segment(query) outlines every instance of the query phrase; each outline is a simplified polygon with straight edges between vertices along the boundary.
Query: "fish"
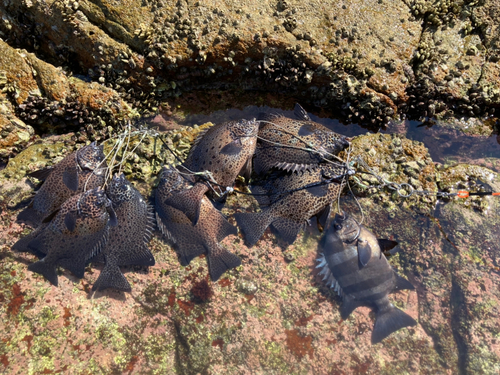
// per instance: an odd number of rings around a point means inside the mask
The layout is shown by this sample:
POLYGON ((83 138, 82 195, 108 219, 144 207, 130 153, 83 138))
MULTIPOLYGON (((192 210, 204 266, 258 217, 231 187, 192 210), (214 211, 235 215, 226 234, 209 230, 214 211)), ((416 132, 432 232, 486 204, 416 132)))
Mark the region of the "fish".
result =
POLYGON ((194 182, 190 177, 183 176, 177 169, 164 167, 160 175, 160 181, 155 193, 155 206, 157 222, 159 228, 166 240, 172 243, 182 266, 186 266, 196 257, 202 254, 206 254, 211 279, 216 282, 225 271, 242 265, 239 257, 225 249, 219 242, 229 235, 237 235, 237 228, 229 223, 220 211, 216 209, 210 200, 205 196, 201 197, 199 221, 193 226, 191 221, 184 212, 171 206, 169 198, 192 187, 194 182))
POLYGON ((346 319, 358 306, 368 306, 374 308, 376 316, 371 338, 372 345, 378 343, 394 332, 405 327, 414 326, 418 323, 410 316, 401 310, 393 306, 388 297, 393 290, 414 289, 413 285, 406 279, 397 274, 388 262, 380 245, 389 247, 393 246, 392 241, 377 239, 374 234, 347 214, 343 213, 336 215, 321 238, 318 247, 320 256, 317 260, 318 264, 316 268, 320 268, 323 279, 329 287, 334 289, 343 300, 340 309, 342 319, 346 319))
POLYGON ((23 222, 35 228, 42 223, 43 220, 52 214, 70 197, 81 193, 85 190, 90 190, 104 184, 106 168, 105 156, 103 152, 103 145, 99 146, 94 142, 86 146, 67 156, 53 167, 33 172, 30 175, 44 181, 27 208, 20 212, 17 218, 18 222, 23 222))
POLYGON ((243 235, 248 246, 252 247, 258 241, 269 226, 284 240, 285 244, 290 245, 295 241, 298 234, 310 220, 314 216, 318 216, 320 225, 324 227, 331 209, 331 203, 341 192, 345 184, 345 176, 348 170, 344 165, 327 163, 312 170, 304 170, 297 173, 286 173, 282 171, 276 171, 260 183, 255 183, 250 188, 261 208, 261 212, 249 213, 237 213, 233 215, 243 235))
POLYGON ((130 292, 131 286, 118 267, 130 265, 151 266, 155 265, 155 260, 147 245, 151 238, 154 222, 154 216, 151 208, 146 202, 138 190, 133 187, 123 174, 114 176, 106 189, 107 196, 110 200, 117 219, 117 225, 109 228, 109 234, 106 245, 101 253, 105 261, 105 265, 92 288, 93 291, 100 291, 110 288, 130 292))
POLYGON ((307 113, 300 105, 296 104, 294 110, 296 120, 281 115, 271 114, 263 114, 259 115, 260 126, 258 134, 259 138, 253 163, 255 173, 259 175, 265 174, 273 168, 293 172, 315 169, 324 159, 333 160, 333 156, 349 146, 349 138, 334 132, 322 125, 311 120, 307 113))
POLYGON ((43 227, 26 246, 32 252, 36 254, 45 254, 42 259, 28 266, 28 270, 41 274, 54 285, 58 286, 58 280, 56 269, 58 265, 70 271, 78 278, 83 278, 87 261, 103 249, 108 238, 109 228, 117 225, 117 218, 111 204, 104 191, 98 187, 71 197, 63 203, 51 221, 47 223, 43 227))
POLYGON ((183 173, 194 175, 196 184, 193 188, 182 191, 169 198, 169 204, 173 207, 185 212, 195 225, 199 217, 201 200, 205 194, 216 203, 218 209, 222 208, 226 198, 227 189, 231 189, 238 175, 243 176, 248 182, 252 171, 252 159, 256 146, 259 122, 253 120, 243 120, 225 122, 211 127, 197 137, 185 161, 178 168, 183 173), (201 172, 207 172, 203 177, 198 174, 201 172))

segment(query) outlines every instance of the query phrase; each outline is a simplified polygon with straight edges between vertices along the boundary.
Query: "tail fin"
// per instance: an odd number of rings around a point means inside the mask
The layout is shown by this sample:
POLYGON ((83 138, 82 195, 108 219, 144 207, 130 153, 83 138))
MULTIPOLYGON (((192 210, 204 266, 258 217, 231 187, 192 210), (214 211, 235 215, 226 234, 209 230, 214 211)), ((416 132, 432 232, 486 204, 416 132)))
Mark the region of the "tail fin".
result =
POLYGON ((147 266, 153 266, 155 265, 155 261, 154 257, 147 247, 145 245, 139 248, 138 248, 136 252, 132 258, 128 259, 128 261, 126 262, 120 262, 120 265, 124 266, 128 265, 147 266))
POLYGON ((201 183, 196 183, 191 189, 187 189, 173 195, 167 199, 165 203, 172 207, 182 211, 192 222, 194 226, 197 223, 199 218, 200 212, 201 201, 204 195, 208 188, 205 184, 201 183))
POLYGON ((18 222, 22 222, 33 227, 37 227, 41 223, 44 218, 44 215, 38 211, 33 208, 32 204, 29 205, 29 206, 18 214, 17 219, 18 222))
POLYGON ((100 291, 104 290, 108 288, 112 288, 126 292, 131 292, 131 287, 129 283, 117 265, 109 265, 108 262, 101 272, 98 278, 92 287, 92 291, 100 291))
POLYGON ((380 342, 392 333, 402 328, 410 326, 415 326, 417 323, 412 317, 395 307, 390 308, 385 310, 381 310, 377 312, 376 319, 373 330, 371 339, 372 345, 380 342))
POLYGON ((244 236, 246 242, 249 247, 252 247, 262 236, 264 232, 271 223, 272 222, 272 218, 268 211, 263 211, 259 213, 235 213, 234 216, 240 229, 244 236))
POLYGON ((214 252, 212 248, 212 250, 208 252, 207 260, 208 262, 210 276, 212 281, 217 281, 225 271, 237 267, 241 265, 241 261, 239 257, 223 248, 220 244, 217 244, 217 248, 214 252))
POLYGON ((45 263, 45 258, 41 260, 36 262, 29 265, 28 268, 30 271, 35 272, 42 275, 51 283, 55 286, 58 286, 58 278, 55 265, 45 263))
POLYGON ((288 219, 284 218, 280 218, 272 221, 272 227, 277 233, 279 237, 289 245, 294 243, 297 236, 300 231, 304 228, 305 222, 303 223, 298 222, 288 219))

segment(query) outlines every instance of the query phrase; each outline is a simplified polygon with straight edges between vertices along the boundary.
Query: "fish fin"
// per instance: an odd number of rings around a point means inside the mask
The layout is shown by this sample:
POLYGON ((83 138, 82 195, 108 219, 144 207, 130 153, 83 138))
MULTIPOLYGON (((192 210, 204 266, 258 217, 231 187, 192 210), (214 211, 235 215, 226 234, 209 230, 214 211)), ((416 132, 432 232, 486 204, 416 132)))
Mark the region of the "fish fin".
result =
POLYGON ((272 121, 279 117, 281 117, 280 115, 267 113, 259 113, 257 117, 256 121, 272 121))
POLYGON ((201 255, 206 253, 206 249, 201 245, 195 244, 187 248, 183 246, 179 246, 177 243, 176 248, 176 252, 178 256, 179 261, 182 266, 188 266, 193 259, 201 255))
POLYGON ((381 250, 381 252, 386 252, 392 249, 398 245, 398 242, 386 239, 377 239, 378 242, 381 250))
POLYGON ((236 235, 238 234, 237 227, 234 226, 229 223, 222 214, 218 215, 221 216, 216 220, 218 221, 217 226, 219 229, 217 233, 216 232, 216 237, 217 243, 221 241, 226 237, 230 235, 236 235))
POLYGON ((313 170, 318 166, 314 164, 303 164, 284 162, 280 162, 272 165, 272 167, 283 170, 289 172, 302 172, 308 170, 313 170))
POLYGON ((307 123, 303 125, 302 125, 299 130, 298 133, 299 136, 308 136, 314 134, 315 129, 316 130, 313 125, 314 124, 307 123))
POLYGON ((137 250, 133 257, 130 258, 127 262, 121 263, 119 264, 124 266, 126 265, 149 266, 153 266, 155 265, 155 261, 154 257, 150 251, 146 246, 143 246, 137 250))
POLYGON ((277 233, 280 238, 290 245, 295 241, 298 234, 304 227, 305 223, 298 222, 288 219, 282 218, 278 218, 272 222, 271 226, 277 233))
POLYGON ((127 292, 131 292, 131 286, 128 281, 123 274, 117 264, 110 265, 109 266, 107 262, 106 265, 101 272, 98 278, 92 287, 92 291, 100 291, 104 290, 108 288, 113 288, 122 291, 127 292))
POLYGON ((49 249, 46 249, 45 242, 44 244, 43 238, 42 240, 43 235, 39 235, 34 238, 27 244, 27 249, 34 254, 40 253, 41 254, 47 254, 49 249))
POLYGON ((252 171, 252 157, 249 157, 246 162, 243 166, 238 174, 243 177, 245 178, 245 184, 246 182, 247 184, 250 179, 252 171))
POLYGON ((248 247, 252 247, 262 236, 266 229, 271 224, 272 218, 268 211, 264 211, 257 213, 236 213, 233 215, 236 220, 239 227, 244 236, 246 242, 248 247))
POLYGON ((58 286, 58 279, 56 267, 55 265, 46 263, 45 258, 29 265, 28 268, 30 271, 35 272, 44 276, 49 282, 55 286, 58 286))
POLYGON ((85 269, 86 265, 86 261, 85 260, 79 261, 78 259, 72 258, 65 258, 58 260, 58 264, 65 269, 69 270, 73 275, 80 279, 82 279, 84 276, 85 269))
POLYGON ((203 129, 199 132, 195 139, 191 148, 190 152, 194 151, 194 150, 198 145, 208 131, 212 126, 209 127, 204 129, 203 129))
POLYGON ((418 323, 410 316, 396 307, 391 307, 391 308, 377 312, 374 326, 371 338, 371 343, 376 344, 380 342, 392 333, 402 328, 412 326, 414 326, 418 323))
POLYGON ((265 188, 259 185, 252 185, 254 186, 250 186, 250 190, 254 195, 255 200, 256 199, 260 206, 269 206, 271 203, 270 196, 268 193, 265 188))
POLYGON ((15 251, 22 252, 28 252, 32 253, 42 259, 46 254, 39 251, 33 250, 27 246, 39 235, 48 224, 49 223, 45 223, 27 235, 21 238, 13 245, 11 249, 15 251))
POLYGON ((303 121, 311 121, 311 119, 305 110, 300 104, 296 103, 294 109, 294 114, 297 119, 303 121))
POLYGON ((109 215, 109 219, 108 223, 110 227, 115 227, 118 225, 118 221, 116 213, 112 206, 110 205, 107 209, 107 211, 109 215))
POLYGON ((63 176, 62 174, 64 184, 71 190, 73 191, 77 191, 78 189, 79 178, 78 177, 78 171, 76 167, 71 167, 73 168, 66 168, 63 172, 63 176))
POLYGON ((41 223, 44 218, 43 214, 42 214, 33 207, 32 202, 29 206, 19 213, 17 217, 17 221, 20 222, 24 223, 32 227, 36 227, 41 223))
POLYGON ((326 185, 315 185, 317 186, 312 186, 305 189, 310 193, 310 194, 316 197, 323 197, 328 194, 328 186, 326 185))
POLYGON ((231 142, 226 145, 220 150, 220 154, 227 155, 238 155, 241 151, 243 147, 242 144, 241 140, 239 138, 231 142))
POLYGON ((64 223, 67 229, 71 232, 72 232, 75 230, 77 217, 76 216, 73 211, 71 211, 66 214, 64 219, 64 223))
POLYGON ((43 219, 41 222, 41 224, 49 223, 55 216, 59 213, 60 209, 56 209, 56 210, 44 218, 43 219))
POLYGON ((340 307, 340 311, 341 317, 343 320, 347 319, 352 312, 358 307, 362 306, 363 304, 362 302, 357 300, 353 298, 348 295, 345 295, 343 299, 342 305, 340 307))
POLYGON ((239 257, 223 248, 220 244, 217 243, 217 248, 214 252, 213 249, 208 249, 207 261, 208 263, 210 276, 212 281, 217 281, 225 271, 237 267, 241 265, 241 261, 239 257))
POLYGON ((357 243, 358 257, 360 269, 364 268, 368 263, 370 261, 372 254, 372 249, 370 245, 370 242, 365 240, 360 240, 358 239, 357 243))
POLYGON ((414 290, 415 288, 408 280, 399 275, 395 272, 394 272, 396 279, 396 283, 395 290, 403 290, 405 289, 410 290, 414 290))
POLYGON ((325 230, 326 228, 327 223, 330 216, 332 204, 330 203, 321 210, 317 215, 318 224, 321 226, 322 230, 325 230))
POLYGON ((42 181, 46 180, 52 171, 53 170, 53 166, 49 166, 29 173, 27 175, 30 177, 32 177, 42 181))
POLYGON ((319 247, 324 249, 328 248, 339 249, 335 251, 341 252, 344 248, 344 244, 337 232, 330 229, 333 224, 333 222, 332 222, 329 227, 329 228, 321 238, 319 243, 319 247))
POLYGON ((187 189, 173 195, 166 200, 165 203, 170 206, 183 212, 192 222, 194 227, 199 220, 201 201, 204 195, 208 188, 205 184, 201 183, 196 183, 191 189, 187 189))

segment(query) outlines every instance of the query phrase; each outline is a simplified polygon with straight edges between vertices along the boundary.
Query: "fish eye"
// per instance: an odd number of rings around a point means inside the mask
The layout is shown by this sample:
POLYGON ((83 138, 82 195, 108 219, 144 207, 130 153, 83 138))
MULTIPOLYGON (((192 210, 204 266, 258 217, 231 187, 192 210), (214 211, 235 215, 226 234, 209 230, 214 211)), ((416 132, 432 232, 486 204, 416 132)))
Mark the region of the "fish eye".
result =
POLYGON ((334 224, 334 229, 336 230, 340 230, 342 229, 342 225, 340 224, 334 224))

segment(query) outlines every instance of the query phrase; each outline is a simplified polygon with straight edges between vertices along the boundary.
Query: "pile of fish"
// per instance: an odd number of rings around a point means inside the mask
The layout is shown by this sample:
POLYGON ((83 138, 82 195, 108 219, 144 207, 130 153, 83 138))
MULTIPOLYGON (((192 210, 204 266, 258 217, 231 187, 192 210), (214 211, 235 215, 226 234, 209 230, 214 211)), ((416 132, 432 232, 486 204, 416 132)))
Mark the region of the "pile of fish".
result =
POLYGON ((130 292, 131 287, 119 268, 126 265, 154 265, 154 259, 147 246, 155 219, 163 238, 175 249, 181 266, 187 266, 196 256, 206 255, 210 277, 215 282, 228 270, 241 265, 241 260, 222 246, 221 241, 229 235, 237 235, 238 231, 220 211, 238 176, 243 176, 260 207, 260 212, 235 213, 234 217, 248 247, 255 245, 269 226, 286 246, 293 243, 302 229, 316 216, 321 227, 326 229, 319 245, 321 274, 329 287, 333 288, 343 299, 341 314, 344 319, 358 306, 367 305, 375 308, 377 316, 371 342, 377 343, 398 329, 416 324, 413 319, 393 306, 386 296, 395 289, 413 289, 412 284, 393 272, 382 251, 394 245, 390 241, 378 240, 368 230, 346 215, 338 215, 329 223, 332 203, 340 194, 351 171, 337 155, 349 145, 350 140, 311 120, 301 106, 295 105, 295 120, 279 115, 262 115, 253 120, 230 121, 212 126, 198 136, 184 161, 178 166, 163 166, 154 198, 154 213, 137 190, 121 175, 116 175, 107 183, 104 178, 108 173, 102 146, 91 144, 68 156, 50 170, 35 172, 34 176, 45 181, 30 204, 17 218, 37 228, 13 246, 14 250, 33 253, 41 259, 27 268, 45 276, 52 284, 57 285, 57 265, 69 270, 81 279, 87 264, 91 262, 105 264, 92 290, 111 288, 130 292))
POLYGON ((102 187, 107 167, 105 161, 102 145, 98 146, 93 143, 69 155, 52 168, 32 174, 37 178, 45 180, 41 187, 28 207, 18 215, 18 220, 37 228, 13 245, 13 250, 32 253, 41 259, 29 265, 28 269, 43 275, 54 285, 58 286, 57 265, 72 272, 77 278, 83 278, 86 265, 91 261, 106 263, 92 290, 101 290, 112 288, 130 292, 131 286, 118 268, 125 265, 139 265, 150 266, 155 264, 154 259, 147 247, 154 223, 154 218, 151 211, 139 192, 122 176, 114 176, 105 191, 102 187))

